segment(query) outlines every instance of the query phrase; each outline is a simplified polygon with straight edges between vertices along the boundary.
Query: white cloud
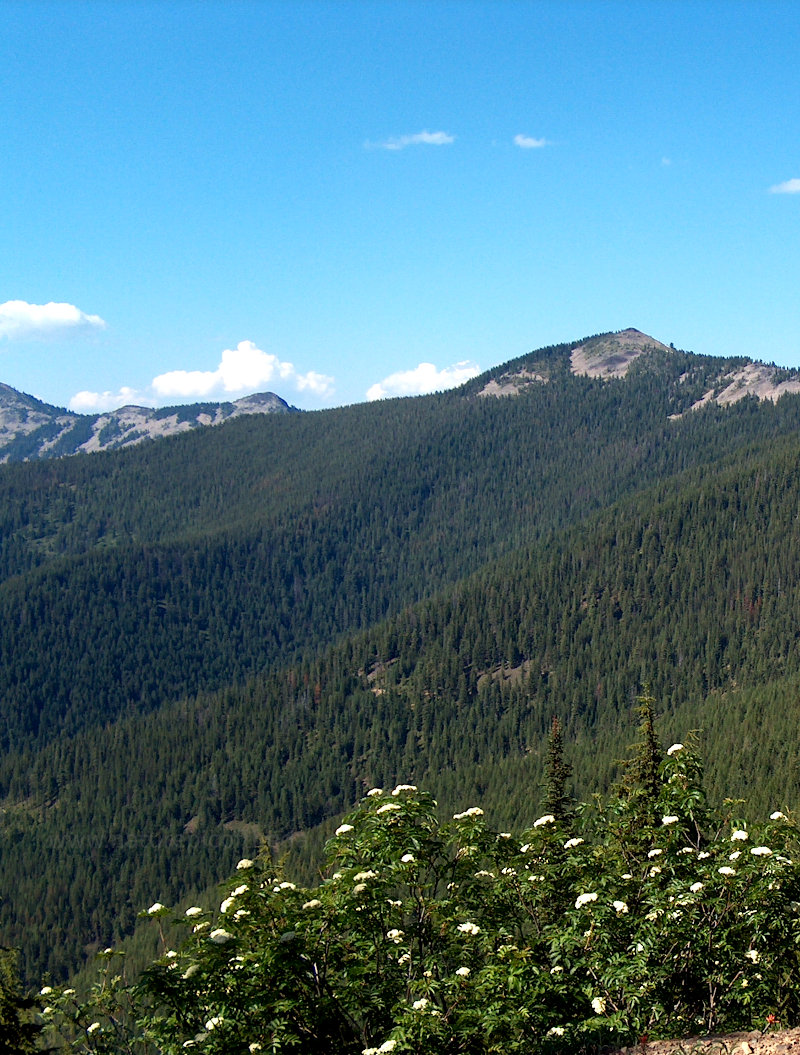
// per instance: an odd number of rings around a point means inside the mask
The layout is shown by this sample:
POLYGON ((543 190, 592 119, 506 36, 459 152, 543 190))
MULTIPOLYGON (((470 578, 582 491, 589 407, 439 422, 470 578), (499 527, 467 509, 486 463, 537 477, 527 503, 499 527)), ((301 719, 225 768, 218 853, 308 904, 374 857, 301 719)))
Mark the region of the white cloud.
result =
POLYGON ((514 138, 514 143, 519 147, 523 149, 532 149, 541 148, 549 144, 545 138, 536 138, 521 134, 517 134, 514 138))
POLYGON ((371 386, 366 393, 366 398, 371 401, 394 396, 405 396, 426 394, 455 387, 478 375, 481 369, 474 363, 464 361, 440 370, 432 363, 421 363, 413 369, 392 374, 382 381, 371 386))
POLYGON ((787 181, 775 185, 770 188, 770 193, 789 194, 793 194, 800 193, 800 178, 794 178, 787 181))
POLYGON ((135 390, 124 386, 116 393, 108 391, 100 393, 86 390, 76 393, 69 402, 69 409, 74 412, 83 414, 103 412, 113 410, 128 405, 148 405, 150 401, 135 390))
POLYGON ((430 133, 426 130, 419 133, 391 137, 379 143, 367 142, 366 146, 370 148, 376 147, 387 150, 398 151, 412 145, 433 145, 437 146, 453 144, 456 137, 442 131, 430 133))
POLYGON ((75 330, 102 329, 106 324, 99 316, 86 314, 72 304, 50 302, 43 305, 31 304, 21 300, 11 300, 0 305, 0 338, 17 339, 52 337, 57 338, 75 330))
POLYGON ((192 397, 205 398, 214 395, 228 395, 250 392, 278 380, 293 384, 300 390, 309 390, 318 395, 328 395, 333 389, 333 378, 313 372, 303 375, 298 375, 292 363, 280 361, 277 356, 259 349, 252 341, 242 341, 233 349, 224 350, 218 367, 212 371, 197 371, 175 370, 159 375, 152 380, 152 387, 158 397, 192 397))
POLYGON ((303 391, 308 390, 319 396, 323 397, 332 393, 334 380, 333 378, 313 371, 310 371, 304 375, 297 375, 295 382, 299 391, 303 391))
POLYGON ((220 401, 238 398, 279 382, 279 389, 289 384, 299 391, 307 391, 320 398, 332 395, 334 388, 334 378, 313 371, 303 374, 298 374, 292 364, 260 349, 252 341, 242 341, 233 349, 224 349, 216 370, 172 370, 154 377, 147 391, 141 392, 123 386, 118 393, 85 391, 78 392, 70 402, 70 409, 82 413, 105 411, 133 403, 146 406, 193 401, 220 401))

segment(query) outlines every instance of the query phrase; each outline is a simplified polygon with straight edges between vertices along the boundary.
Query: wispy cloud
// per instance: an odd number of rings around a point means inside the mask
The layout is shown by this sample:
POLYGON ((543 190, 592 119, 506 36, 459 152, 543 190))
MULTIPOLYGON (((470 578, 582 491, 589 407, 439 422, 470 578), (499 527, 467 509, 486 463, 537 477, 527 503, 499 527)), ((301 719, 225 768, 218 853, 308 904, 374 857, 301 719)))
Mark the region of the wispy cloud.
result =
POLYGON ((334 378, 314 371, 310 371, 302 375, 296 375, 295 380, 296 386, 299 391, 310 391, 320 397, 325 397, 331 394, 333 390, 334 378))
POLYGON ((70 409, 80 413, 101 412, 132 403, 146 406, 191 400, 226 400, 240 397, 271 385, 278 387, 290 386, 301 392, 309 392, 322 399, 333 394, 334 378, 314 371, 299 374, 293 364, 260 349, 252 341, 242 341, 233 349, 225 349, 215 370, 191 370, 177 369, 157 375, 146 390, 139 391, 124 386, 117 392, 94 392, 87 390, 77 393, 70 402, 70 409))
POLYGON ((514 144, 523 149, 537 149, 548 145, 548 141, 543 138, 537 138, 522 134, 517 134, 514 138, 514 144))
POLYGON ((794 178, 770 187, 770 193, 783 194, 793 194, 800 193, 800 178, 794 178))
POLYGON ((478 375, 481 368, 473 362, 463 361, 440 370, 433 364, 424 362, 409 370, 397 372, 374 384, 367 390, 366 398, 370 401, 396 396, 406 396, 426 394, 455 387, 478 375))
POLYGON ((103 329, 106 324, 100 316, 87 314, 71 304, 50 302, 43 305, 32 304, 21 300, 10 300, 0 305, 0 338, 4 337, 8 339, 57 338, 79 330, 103 329))
POLYGON ((391 137, 378 143, 366 142, 366 147, 372 149, 376 148, 394 151, 398 151, 414 145, 429 145, 438 146, 452 144, 455 140, 455 136, 442 131, 430 132, 426 130, 419 133, 391 137))

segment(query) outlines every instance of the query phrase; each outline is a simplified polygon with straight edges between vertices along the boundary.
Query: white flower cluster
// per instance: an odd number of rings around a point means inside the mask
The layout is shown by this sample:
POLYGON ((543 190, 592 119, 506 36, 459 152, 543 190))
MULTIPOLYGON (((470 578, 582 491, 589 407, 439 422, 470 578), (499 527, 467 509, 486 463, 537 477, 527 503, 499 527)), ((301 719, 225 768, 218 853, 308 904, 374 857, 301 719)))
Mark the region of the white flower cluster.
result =
POLYGON ((533 825, 534 828, 555 823, 555 817, 549 814, 541 817, 536 820, 533 825))
POLYGON ((402 793, 407 792, 414 792, 418 791, 417 786, 409 784, 398 784, 393 790, 391 794, 396 797, 402 793))
POLYGON ((216 944, 223 944, 233 939, 233 935, 221 928, 212 930, 209 936, 210 940, 216 944))
POLYGON ((676 743, 671 746, 666 752, 668 756, 673 756, 683 750, 684 750, 684 745, 680 743, 676 743))
POLYGON ((597 901, 598 897, 597 892, 591 892, 580 894, 575 901, 575 908, 579 909, 585 905, 597 901))
POLYGON ((344 823, 338 827, 335 831, 335 836, 340 836, 348 833, 354 830, 353 825, 348 824, 344 823))
POLYGON ((480 933, 480 927, 471 922, 464 922, 466 923, 459 924, 457 928, 459 932, 474 936, 480 933))
POLYGON ((392 1039, 389 1039, 379 1046, 362 1049, 362 1055, 382 1055, 385 1053, 393 1051, 396 1046, 396 1041, 392 1039))
POLYGON ((484 812, 480 807, 471 807, 465 811, 453 815, 453 820, 462 820, 471 817, 483 816, 484 812))

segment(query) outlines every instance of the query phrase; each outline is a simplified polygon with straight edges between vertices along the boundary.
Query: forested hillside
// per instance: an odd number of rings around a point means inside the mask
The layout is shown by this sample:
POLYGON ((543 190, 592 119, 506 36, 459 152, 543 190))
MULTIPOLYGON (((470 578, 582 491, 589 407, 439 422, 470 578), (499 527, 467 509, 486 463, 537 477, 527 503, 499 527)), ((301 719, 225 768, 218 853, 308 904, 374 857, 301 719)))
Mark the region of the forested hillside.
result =
POLYGON ((675 352, 645 356, 619 381, 573 375, 566 345, 539 351, 496 370, 497 377, 524 369, 548 377, 508 398, 480 398, 487 376, 449 394, 303 414, 247 419, 136 449, 4 468, 0 473, 0 739, 0 920, 3 943, 23 946, 26 971, 65 977, 89 950, 129 934, 138 911, 157 898, 174 903, 204 889, 261 839, 289 849, 291 866, 308 879, 324 837, 368 787, 411 779, 435 793, 443 807, 480 796, 498 822, 532 822, 538 804, 545 742, 552 715, 560 716, 579 796, 607 787, 629 729, 633 699, 649 683, 668 734, 702 727, 712 793, 744 794, 757 805, 792 807, 800 798, 795 736, 800 680, 796 619, 800 598, 800 398, 707 407, 686 414, 720 370, 719 361, 675 352))

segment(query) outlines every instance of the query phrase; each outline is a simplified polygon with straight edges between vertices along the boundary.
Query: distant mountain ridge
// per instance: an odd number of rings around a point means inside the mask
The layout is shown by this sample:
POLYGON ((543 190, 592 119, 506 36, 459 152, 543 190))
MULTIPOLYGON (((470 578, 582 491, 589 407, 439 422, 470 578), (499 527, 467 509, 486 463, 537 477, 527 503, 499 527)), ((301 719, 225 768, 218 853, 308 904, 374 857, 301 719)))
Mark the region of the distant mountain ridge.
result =
POLYGON ((113 411, 90 415, 80 414, 52 406, 0 382, 0 462, 26 461, 120 448, 194 429, 217 425, 227 420, 244 415, 292 412, 296 410, 272 392, 251 395, 232 402, 200 403, 154 409, 137 406, 126 406, 113 411))
MULTIPOLYGON (((710 403, 725 406, 749 396, 774 402, 784 394, 800 394, 800 371, 784 369, 743 357, 724 358, 679 351, 636 329, 630 328, 616 332, 597 335, 571 345, 557 346, 557 355, 541 358, 541 351, 529 354, 492 368, 460 389, 465 396, 494 397, 516 396, 532 386, 546 384, 567 373, 608 381, 625 379, 632 368, 662 372, 670 390, 671 412, 667 416, 673 420, 710 403)), ((52 406, 0 382, 0 463, 27 461, 123 448, 148 440, 215 425, 243 415, 298 412, 284 400, 272 392, 253 394, 232 402, 209 402, 152 409, 136 405, 88 416, 52 406)))
MULTIPOLYGON (((665 357, 677 364, 685 359, 687 365, 672 381, 676 406, 672 419, 711 403, 727 405, 751 395, 759 399, 775 401, 783 395, 800 393, 800 371, 793 371, 745 358, 728 359, 693 355, 668 346, 633 327, 622 331, 595 336, 575 345, 569 355, 569 369, 572 374, 608 380, 625 378, 635 363, 642 369, 653 369, 665 357), (701 392, 687 402, 687 395, 693 392, 692 381, 699 381, 701 376, 705 382, 701 392), (702 364, 702 370, 692 369, 692 359, 702 364)), ((481 396, 514 396, 532 385, 548 383, 553 377, 553 365, 543 362, 531 363, 528 357, 523 357, 493 371, 477 394, 481 396)))

